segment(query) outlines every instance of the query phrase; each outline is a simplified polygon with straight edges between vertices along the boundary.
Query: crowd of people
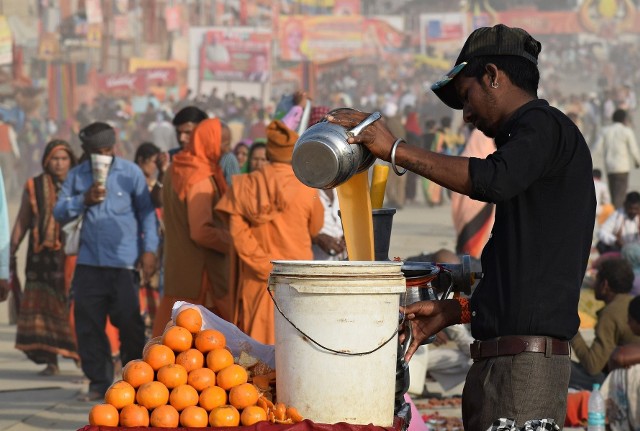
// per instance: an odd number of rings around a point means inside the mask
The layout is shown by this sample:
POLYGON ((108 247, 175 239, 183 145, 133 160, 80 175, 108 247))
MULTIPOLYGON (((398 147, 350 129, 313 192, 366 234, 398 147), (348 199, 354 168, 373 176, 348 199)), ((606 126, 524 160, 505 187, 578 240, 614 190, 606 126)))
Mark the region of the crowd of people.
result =
MULTIPOLYGON (((265 288, 273 259, 346 259, 335 191, 318 191, 305 186, 294 176, 291 160, 308 95, 296 91, 290 109, 233 94, 218 95, 214 88, 209 95, 187 95, 181 100, 160 100, 150 93, 146 112, 134 114, 130 98, 100 96, 91 106, 83 104, 68 124, 24 122, 17 137, 31 161, 8 175, 17 155, 2 158, 7 197, 19 193, 20 207, 11 234, 0 234, 7 244, 9 267, 0 267, 0 301, 12 290, 18 315, 16 345, 33 362, 44 365, 41 375, 57 375, 59 355, 76 361, 89 381, 89 391, 80 398, 89 402, 102 398, 119 365, 140 356, 145 340, 162 333, 175 301, 183 300, 204 305, 258 341, 274 343, 273 305, 265 288), (65 253, 62 226, 82 220, 78 253, 65 253), (27 237, 24 290, 18 284, 16 254, 27 237), (109 173, 104 181, 95 181, 95 155, 110 158, 109 173)), ((568 339, 579 362, 572 362, 570 372, 554 364, 549 370, 575 390, 589 390, 594 382, 611 390, 640 360, 640 354, 626 345, 640 345, 637 293, 640 285, 640 193, 629 189, 629 172, 640 166, 640 156, 631 119, 635 116, 637 72, 621 83, 605 64, 592 92, 566 94, 555 79, 562 68, 579 72, 596 67, 590 59, 606 55, 624 70, 619 46, 606 51, 599 45, 573 45, 566 49, 551 40, 540 92, 560 111, 556 111, 512 83, 503 66, 476 71, 496 93, 506 87, 519 96, 522 117, 546 114, 534 120, 559 123, 551 141, 538 128, 535 142, 559 142, 571 149, 559 156, 550 145, 527 147, 529 158, 507 153, 508 161, 522 167, 517 176, 532 175, 522 163, 530 163, 543 172, 554 156, 553 169, 563 170, 566 153, 579 159, 573 188, 546 172, 556 188, 547 193, 547 184, 531 178, 528 184, 544 196, 567 190, 549 209, 520 189, 532 203, 532 213, 522 213, 514 206, 498 207, 517 182, 509 182, 486 156, 513 140, 467 114, 461 119, 455 112, 460 101, 424 92, 438 72, 428 66, 410 67, 399 59, 379 64, 375 79, 369 80, 364 70, 348 64, 318 77, 319 87, 326 89, 312 101, 309 126, 324 118, 332 107, 349 106, 368 112, 379 109, 385 120, 378 133, 402 139, 412 149, 398 148, 398 162, 415 173, 391 177, 386 196, 388 205, 400 209, 421 200, 433 207, 450 200, 457 239, 455 253, 479 258, 492 233, 504 234, 503 243, 491 242, 489 256, 506 258, 518 250, 520 274, 501 274, 491 260, 486 286, 523 286, 532 295, 516 294, 519 316, 483 303, 480 294, 471 305, 476 313, 494 314, 495 321, 476 323, 475 338, 509 335, 533 337, 540 335, 522 327, 522 314, 534 313, 529 307, 535 286, 520 277, 539 269, 538 258, 515 243, 510 216, 526 227, 552 214, 568 226, 575 226, 567 204, 593 211, 599 218, 592 233, 588 214, 568 246, 546 232, 527 236, 527 242, 545 255, 536 235, 548 236, 554 247, 568 247, 560 256, 573 272, 559 274, 553 282, 577 280, 593 244, 601 256, 593 264, 595 298, 605 302, 595 325, 595 342, 590 346, 572 331, 577 323, 567 308, 537 310, 537 330, 555 336, 554 352, 564 352, 568 339), (427 174, 415 161, 426 154, 451 170, 427 174), (593 202, 589 193, 571 193, 574 188, 584 188, 584 172, 596 184, 593 202), (596 161, 601 156, 607 182, 599 169, 593 170, 582 142, 596 161), (524 333, 507 334, 505 322, 524 333), (470 157, 471 165, 457 164, 470 157)), ((456 356, 460 374, 467 374, 473 365, 470 359, 486 359, 481 351, 461 349, 456 356)), ((442 337, 469 343, 467 326, 438 327, 442 337)), ((469 324, 460 318, 470 305, 455 300, 448 323, 469 324)), ((473 370, 469 392, 486 393, 478 365, 473 370)), ((0 222, 8 231, 6 200, 0 198, 0 222)), ((561 237, 566 234, 557 220, 546 226, 561 237)), ((387 147, 376 149, 381 159, 388 159, 387 147)), ((514 102, 500 93, 505 106, 514 102)), ((476 117, 486 115, 478 103, 476 117)), ((640 64, 636 55, 624 59, 640 64)))

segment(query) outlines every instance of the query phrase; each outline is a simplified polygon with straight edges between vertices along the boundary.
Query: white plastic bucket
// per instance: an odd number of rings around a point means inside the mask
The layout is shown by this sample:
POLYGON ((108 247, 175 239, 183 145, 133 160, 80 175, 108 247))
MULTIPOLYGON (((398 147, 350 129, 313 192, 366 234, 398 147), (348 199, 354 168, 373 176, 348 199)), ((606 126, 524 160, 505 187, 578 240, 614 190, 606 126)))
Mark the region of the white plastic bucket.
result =
POLYGON ((275 344, 277 379, 277 400, 296 407, 302 416, 319 423, 371 424, 388 427, 393 425, 400 295, 407 290, 399 262, 274 261, 269 283, 275 302, 275 344))

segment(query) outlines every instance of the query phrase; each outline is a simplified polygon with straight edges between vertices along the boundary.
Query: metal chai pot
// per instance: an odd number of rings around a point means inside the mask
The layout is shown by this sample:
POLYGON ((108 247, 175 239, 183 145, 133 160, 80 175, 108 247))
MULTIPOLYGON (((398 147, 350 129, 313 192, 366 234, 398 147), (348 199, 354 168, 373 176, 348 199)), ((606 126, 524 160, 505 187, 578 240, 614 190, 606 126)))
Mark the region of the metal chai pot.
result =
POLYGON ((366 170, 375 162, 375 158, 366 147, 359 145, 352 145, 347 142, 348 138, 357 135, 366 127, 381 118, 380 112, 375 112, 349 131, 342 126, 324 120, 308 128, 299 138, 294 147, 292 159, 292 167, 297 178, 307 186, 320 189, 331 189, 346 181, 356 173, 366 170))

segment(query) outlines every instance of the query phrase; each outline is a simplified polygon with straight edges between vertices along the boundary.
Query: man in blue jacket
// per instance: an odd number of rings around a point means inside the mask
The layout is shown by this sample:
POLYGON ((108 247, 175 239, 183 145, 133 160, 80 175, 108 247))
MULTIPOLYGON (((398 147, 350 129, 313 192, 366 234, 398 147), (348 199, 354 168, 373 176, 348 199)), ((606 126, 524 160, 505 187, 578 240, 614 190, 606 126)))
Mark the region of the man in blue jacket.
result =
POLYGON ((113 380, 114 372, 109 342, 105 332, 106 316, 120 330, 121 358, 123 363, 141 357, 145 341, 144 326, 139 309, 137 264, 141 265, 144 272, 151 276, 156 267, 156 251, 158 247, 157 221, 144 175, 138 166, 131 162, 114 156, 114 147, 116 140, 114 129, 106 123, 94 122, 81 130, 79 134, 83 149, 89 158, 70 171, 59 195, 54 211, 55 218, 61 223, 66 223, 80 216, 84 217, 81 230, 77 262, 72 285, 75 308, 74 313, 79 354, 81 358, 83 371, 90 381, 88 395, 81 397, 85 402, 101 399, 113 380), (91 157, 94 153, 113 157, 104 185, 93 180, 91 157))

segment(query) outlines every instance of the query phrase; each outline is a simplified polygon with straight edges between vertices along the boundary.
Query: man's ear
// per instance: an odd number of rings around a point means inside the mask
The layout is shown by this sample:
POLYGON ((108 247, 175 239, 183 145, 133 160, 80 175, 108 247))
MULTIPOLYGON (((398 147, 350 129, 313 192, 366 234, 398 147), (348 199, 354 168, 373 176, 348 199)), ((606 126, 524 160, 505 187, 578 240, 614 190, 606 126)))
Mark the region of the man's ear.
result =
POLYGON ((485 71, 487 76, 489 80, 489 84, 494 83, 498 83, 499 85, 499 78, 500 72, 496 65, 492 63, 488 63, 485 67, 485 71))

